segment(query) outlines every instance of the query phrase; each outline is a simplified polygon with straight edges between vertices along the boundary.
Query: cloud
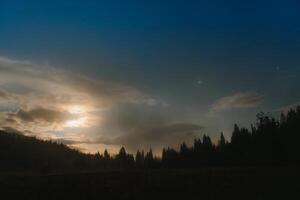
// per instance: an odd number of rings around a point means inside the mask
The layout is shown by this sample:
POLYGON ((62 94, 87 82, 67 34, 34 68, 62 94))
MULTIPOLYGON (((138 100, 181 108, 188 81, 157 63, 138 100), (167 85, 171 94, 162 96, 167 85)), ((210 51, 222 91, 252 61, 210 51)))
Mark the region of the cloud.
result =
POLYGON ((81 118, 78 115, 70 113, 66 111, 51 110, 43 108, 36 108, 32 110, 26 110, 20 109, 15 112, 2 112, 3 116, 4 115, 0 121, 0 127, 9 128, 22 132, 27 135, 31 135, 38 136, 42 138, 46 136, 46 132, 51 131, 61 131, 65 129, 69 120, 81 118))
POLYGON ((298 107, 299 105, 300 107, 300 102, 297 102, 286 106, 284 106, 276 110, 276 111, 281 112, 285 114, 286 114, 292 109, 294 109, 298 107))
POLYGON ((200 136, 200 130, 202 130, 202 126, 194 124, 182 123, 173 123, 175 124, 164 125, 143 129, 135 129, 120 136, 112 139, 102 137, 97 140, 100 143, 110 145, 114 145, 125 146, 131 151, 135 151, 138 149, 147 149, 152 148, 156 152, 160 152, 162 147, 168 146, 177 148, 181 142, 186 141, 184 142, 190 143, 196 138, 200 136))
MULTIPOLYGON (((121 103, 144 104, 157 104, 156 100, 147 96, 142 92, 133 87, 111 81, 93 79, 78 73, 70 72, 46 66, 37 65, 27 61, 21 61, 0 57, 0 107, 2 116, 0 119, 0 125, 3 127, 9 126, 23 132, 30 131, 34 133, 34 130, 44 132, 61 130, 66 127, 62 126, 66 121, 70 121, 69 125, 71 126, 78 122, 69 120, 74 120, 74 112, 78 114, 77 119, 85 120, 84 127, 97 126, 101 117, 99 113, 121 103)), ((38 136, 42 134, 35 132, 38 136)))
POLYGON ((174 109, 171 105, 164 101, 150 96, 132 86, 126 85, 111 81, 95 79, 76 73, 38 65, 25 61, 18 61, 0 57, 0 127, 11 130, 19 131, 27 135, 33 135, 43 139, 49 139, 88 151, 92 149, 97 151, 96 147, 109 145, 113 150, 124 144, 129 151, 134 152, 137 148, 144 149, 151 148, 155 151, 160 151, 162 147, 167 146, 177 147, 182 141, 192 142, 195 137, 199 136, 202 126, 183 121, 178 121, 178 116, 170 116, 170 109, 174 109))
POLYGON ((59 123, 64 122, 68 120, 76 118, 76 116, 66 111, 61 111, 53 110, 42 108, 35 108, 35 109, 27 111, 20 109, 18 112, 14 113, 10 113, 10 115, 12 118, 16 118, 21 120, 24 121, 31 122, 35 122, 40 121, 50 123, 61 122, 59 123))
POLYGON ((8 100, 7 99, 9 98, 7 93, 5 91, 1 90, 0 91, 0 99, 8 100))
POLYGON ((233 95, 229 96, 223 97, 218 100, 212 105, 211 110, 212 113, 220 112, 234 109, 243 108, 253 108, 258 106, 262 103, 263 99, 263 96, 259 94, 252 92, 246 92, 244 93, 237 93, 233 95))
POLYGON ((204 128, 200 125, 191 123, 174 121, 167 115, 169 107, 158 107, 127 104, 123 104, 110 111, 106 116, 104 121, 101 123, 103 128, 109 130, 109 134, 99 135, 99 138, 95 137, 97 142, 107 145, 112 145, 125 146, 129 151, 133 152, 139 149, 147 149, 151 148, 157 152, 161 151, 162 147, 168 146, 177 147, 184 141, 190 143, 197 137, 200 135, 200 131, 204 128))
POLYGON ((138 129, 128 133, 114 140, 116 143, 121 144, 132 146, 138 145, 142 143, 150 145, 154 145, 157 143, 161 144, 162 143, 169 145, 174 145, 174 141, 177 145, 178 141, 183 141, 191 137, 191 139, 194 139, 194 137, 197 132, 198 131, 202 129, 202 127, 198 125, 193 124, 175 123, 176 124, 164 125, 147 129, 138 129))
POLYGON ((104 105, 121 101, 124 102, 136 102, 140 101, 143 102, 149 99, 143 93, 132 87, 108 81, 92 79, 83 75, 56 69, 32 64, 28 62, 10 60, 6 58, 0 58, 0 85, 10 89, 17 93, 26 91, 29 93, 36 93, 51 96, 57 100, 79 101, 86 98, 94 103, 104 105))

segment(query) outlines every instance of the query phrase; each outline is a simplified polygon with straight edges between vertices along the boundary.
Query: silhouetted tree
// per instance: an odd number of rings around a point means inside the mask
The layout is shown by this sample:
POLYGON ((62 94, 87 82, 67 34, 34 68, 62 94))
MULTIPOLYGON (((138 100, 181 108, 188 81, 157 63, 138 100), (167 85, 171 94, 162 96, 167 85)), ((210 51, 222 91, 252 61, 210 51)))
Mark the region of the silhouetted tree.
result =
POLYGON ((227 142, 223 134, 223 132, 221 132, 220 139, 218 142, 218 146, 220 150, 224 149, 227 143, 227 142))
POLYGON ((115 157, 118 167, 124 168, 133 167, 134 165, 134 159, 133 155, 129 154, 127 154, 125 148, 123 147, 122 146, 119 152, 116 156, 116 159, 115 157))
POLYGON ((144 168, 167 167, 167 168, 190 167, 215 166, 233 166, 270 165, 275 166, 290 165, 299 166, 300 162, 300 151, 299 147, 300 135, 300 106, 284 114, 283 112, 278 120, 263 113, 258 113, 256 124, 251 125, 251 129, 241 128, 235 123, 230 142, 227 142, 222 132, 218 141, 215 145, 209 136, 205 135, 200 139, 195 139, 193 146, 189 147, 184 143, 181 144, 178 150, 171 148, 163 148, 161 160, 153 156, 152 149, 144 155, 144 151, 138 150, 135 156, 127 153, 124 147, 121 148, 118 154, 111 157, 106 149, 102 156, 98 153, 94 154, 85 154, 70 148, 63 144, 51 141, 43 141, 34 137, 30 137, 10 131, 6 131, 0 130, 0 158, 1 162, 0 169, 5 170, 22 170, 39 171, 43 173, 48 173, 58 171, 87 170, 94 170, 104 168, 134 168, 132 167, 144 168))
POLYGON ((144 167, 145 163, 145 159, 143 150, 141 153, 138 149, 136 155, 135 159, 136 165, 139 169, 140 168, 144 167))
POLYGON ((154 164, 154 159, 152 149, 150 149, 149 152, 146 153, 145 158, 145 165, 148 167, 152 167, 154 164))

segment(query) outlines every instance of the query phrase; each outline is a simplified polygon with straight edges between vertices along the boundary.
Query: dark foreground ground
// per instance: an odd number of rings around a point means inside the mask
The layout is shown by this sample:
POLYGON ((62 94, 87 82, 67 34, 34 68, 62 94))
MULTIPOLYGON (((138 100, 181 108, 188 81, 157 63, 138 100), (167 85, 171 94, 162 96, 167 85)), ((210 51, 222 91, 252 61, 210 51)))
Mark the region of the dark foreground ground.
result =
POLYGON ((253 200, 274 199, 300 199, 300 173, 298 169, 294 168, 256 168, 244 169, 208 169, 186 170, 143 170, 121 171, 104 171, 89 173, 75 173, 46 175, 30 174, 9 175, 3 172, 0 176, 0 188, 1 194, 0 199, 26 199, 30 200, 37 199, 120 199, 140 200, 145 199, 216 199, 249 199, 253 200))

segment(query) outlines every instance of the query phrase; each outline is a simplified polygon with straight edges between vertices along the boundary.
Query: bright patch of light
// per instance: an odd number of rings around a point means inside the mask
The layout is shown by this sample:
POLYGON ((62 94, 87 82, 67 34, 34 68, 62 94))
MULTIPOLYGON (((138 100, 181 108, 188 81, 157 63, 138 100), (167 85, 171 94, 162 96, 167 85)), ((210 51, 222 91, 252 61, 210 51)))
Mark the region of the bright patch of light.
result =
POLYGON ((80 119, 75 119, 66 121, 66 122, 65 126, 68 127, 73 128, 84 127, 85 125, 85 118, 78 118, 80 119))
POLYGON ((86 110, 84 106, 74 105, 76 106, 72 106, 68 108, 69 112, 73 114, 81 114, 86 113, 86 110))
POLYGON ((75 116, 75 117, 68 120, 64 123, 64 127, 71 128, 83 128, 90 127, 92 123, 94 123, 95 120, 91 117, 90 112, 90 107, 86 105, 78 105, 74 104, 76 105, 70 105, 64 108, 68 111, 68 112, 75 116))

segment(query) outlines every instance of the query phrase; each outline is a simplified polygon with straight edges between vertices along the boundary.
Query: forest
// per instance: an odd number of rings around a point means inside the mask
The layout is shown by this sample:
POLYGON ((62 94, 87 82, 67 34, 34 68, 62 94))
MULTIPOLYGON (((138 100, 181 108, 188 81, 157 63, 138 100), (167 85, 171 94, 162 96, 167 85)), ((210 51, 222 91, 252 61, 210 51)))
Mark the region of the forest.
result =
POLYGON ((209 136, 204 134, 202 138, 196 138, 193 145, 189 146, 184 143, 181 144, 179 149, 169 148, 164 148, 160 157, 155 157, 151 149, 147 153, 139 149, 135 155, 126 152, 125 147, 122 147, 117 155, 110 155, 106 149, 103 153, 89 154, 85 154, 57 142, 40 140, 34 137, 29 137, 18 133, 14 133, 2 130, 0 133, 0 155, 1 165, 0 167, 2 171, 35 171, 47 174, 47 173, 73 171, 94 171, 106 169, 151 169, 172 168, 176 169, 185 168, 218 167, 281 166, 299 166, 300 162, 300 151, 298 146, 300 139, 300 106, 291 110, 285 114, 281 113, 280 120, 263 113, 257 114, 257 120, 255 124, 251 125, 251 129, 241 128, 236 124, 229 142, 221 132, 218 143, 213 143, 209 136))

